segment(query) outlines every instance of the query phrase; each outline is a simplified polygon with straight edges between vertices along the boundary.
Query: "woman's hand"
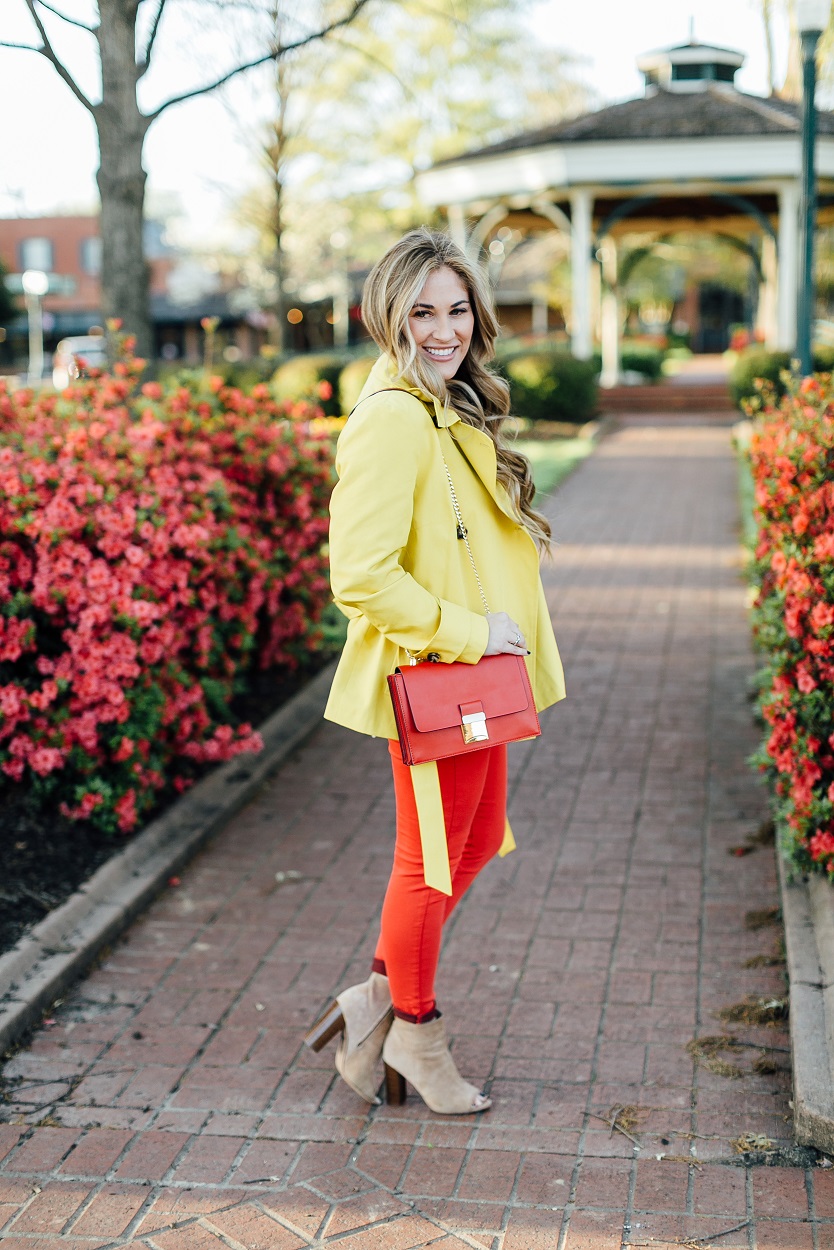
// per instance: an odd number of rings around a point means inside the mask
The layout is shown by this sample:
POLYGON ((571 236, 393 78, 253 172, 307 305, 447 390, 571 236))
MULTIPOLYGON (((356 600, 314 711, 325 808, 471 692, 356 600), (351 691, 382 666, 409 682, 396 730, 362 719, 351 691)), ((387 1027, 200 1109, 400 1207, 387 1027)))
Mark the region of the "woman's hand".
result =
POLYGON ((484 654, 488 656, 505 653, 518 655, 528 653, 526 641, 520 628, 506 612, 486 614, 489 630, 489 638, 487 647, 484 654))

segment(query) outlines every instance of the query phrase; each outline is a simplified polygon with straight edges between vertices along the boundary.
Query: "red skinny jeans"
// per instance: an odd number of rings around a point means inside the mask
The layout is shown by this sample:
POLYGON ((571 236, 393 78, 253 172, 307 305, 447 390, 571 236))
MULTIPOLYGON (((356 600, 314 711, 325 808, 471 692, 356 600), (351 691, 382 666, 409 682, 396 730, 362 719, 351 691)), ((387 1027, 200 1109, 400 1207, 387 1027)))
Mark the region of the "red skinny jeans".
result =
POLYGON ((396 1015, 413 1022, 421 1022, 436 1015, 434 984, 440 951, 443 924, 481 869, 498 852, 503 840, 506 820, 507 764, 506 746, 500 745, 438 762, 438 769, 447 836, 453 894, 449 897, 425 884, 418 818, 409 767, 402 763, 398 741, 388 743, 392 760, 397 820, 394 862, 382 910, 381 929, 373 967, 387 973, 396 1015))

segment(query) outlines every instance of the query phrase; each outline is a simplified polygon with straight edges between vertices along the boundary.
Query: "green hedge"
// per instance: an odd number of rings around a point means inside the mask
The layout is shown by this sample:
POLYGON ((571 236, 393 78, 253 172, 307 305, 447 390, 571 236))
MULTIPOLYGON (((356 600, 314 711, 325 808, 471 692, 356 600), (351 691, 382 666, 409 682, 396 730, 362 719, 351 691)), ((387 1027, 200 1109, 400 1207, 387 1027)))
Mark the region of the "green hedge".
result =
POLYGON ((514 415, 534 420, 556 420, 580 424, 590 419, 597 410, 597 371, 593 361, 579 360, 565 351, 532 350, 509 356, 499 363, 511 386, 511 410, 514 415))
MULTIPOLYGON (((621 344, 620 355, 620 364, 621 370, 639 373, 652 382, 659 380, 662 375, 662 368, 666 353, 660 348, 651 344, 637 343, 630 343, 627 339, 621 344)), ((597 350, 593 356, 595 367, 598 373, 601 367, 601 353, 597 350)))
POLYGON ((338 381, 338 396, 341 414, 346 416, 350 413, 358 401, 360 393, 377 358, 375 355, 363 355, 350 361, 342 368, 338 381))
POLYGON ((318 404, 327 416, 341 416, 339 393, 339 378, 347 360, 343 353, 300 353, 280 365, 273 375, 271 382, 272 393, 278 402, 309 402, 318 404))
POLYGON ((729 374, 729 386, 732 399, 736 406, 741 407, 744 400, 753 398, 758 394, 757 381, 762 380, 772 385, 775 399, 780 399, 786 390, 780 376, 782 372, 790 369, 791 353, 784 351, 777 351, 759 347, 751 347, 740 352, 729 374))
MULTIPOLYGON (((735 404, 741 408, 745 400, 752 399, 758 396, 757 380, 761 379, 770 385, 773 400, 777 402, 783 398, 786 388, 781 376, 784 371, 790 371, 792 357, 790 352, 769 349, 757 346, 746 349, 740 353, 730 373, 729 382, 731 395, 735 404)), ((834 371, 834 345, 816 345, 813 349, 813 372, 828 373, 834 371)))

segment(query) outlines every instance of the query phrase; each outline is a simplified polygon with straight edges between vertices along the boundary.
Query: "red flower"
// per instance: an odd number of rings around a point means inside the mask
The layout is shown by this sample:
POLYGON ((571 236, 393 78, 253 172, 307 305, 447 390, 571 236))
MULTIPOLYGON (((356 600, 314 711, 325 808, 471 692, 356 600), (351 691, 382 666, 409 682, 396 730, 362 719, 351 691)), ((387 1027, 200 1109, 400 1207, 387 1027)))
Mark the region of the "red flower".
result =
POLYGON ((222 707, 252 666, 293 665, 315 641, 319 614, 327 600, 325 553, 330 468, 328 443, 307 437, 306 422, 317 411, 301 404, 294 426, 262 386, 247 394, 216 382, 209 391, 149 383, 135 394, 141 363, 125 358, 111 377, 82 378, 60 399, 26 390, 10 397, 0 386, 0 597, 16 604, 14 615, 0 615, 0 659, 7 665, 0 691, 0 766, 9 783, 44 777, 62 810, 108 829, 137 827, 162 787, 188 788, 192 760, 225 759, 261 745, 248 726, 233 730, 222 707), (91 790, 91 776, 104 784, 91 790))

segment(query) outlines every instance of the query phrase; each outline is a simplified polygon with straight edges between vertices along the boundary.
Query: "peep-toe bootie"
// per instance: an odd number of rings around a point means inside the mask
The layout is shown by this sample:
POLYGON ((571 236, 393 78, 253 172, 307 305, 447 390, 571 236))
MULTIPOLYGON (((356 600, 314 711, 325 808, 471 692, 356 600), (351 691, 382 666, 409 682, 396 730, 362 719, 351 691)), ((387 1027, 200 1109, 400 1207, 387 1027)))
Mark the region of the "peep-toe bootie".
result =
POLYGON ((378 1105, 380 1101, 376 1094, 379 1083, 375 1071, 379 1062, 385 1038, 393 1018, 388 978, 373 971, 367 981, 347 988, 338 995, 304 1038, 307 1046, 318 1053, 335 1034, 341 1034, 335 1058, 336 1069, 349 1086, 366 1101, 378 1105))
POLYGON ((434 1113, 449 1115, 473 1114, 490 1108, 492 1102, 474 1086, 461 1077, 449 1051, 442 1018, 437 1018, 427 1023, 413 1024, 396 1017, 385 1038, 383 1049, 387 1102, 400 1106, 406 1097, 406 1082, 410 1083, 434 1113))

